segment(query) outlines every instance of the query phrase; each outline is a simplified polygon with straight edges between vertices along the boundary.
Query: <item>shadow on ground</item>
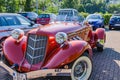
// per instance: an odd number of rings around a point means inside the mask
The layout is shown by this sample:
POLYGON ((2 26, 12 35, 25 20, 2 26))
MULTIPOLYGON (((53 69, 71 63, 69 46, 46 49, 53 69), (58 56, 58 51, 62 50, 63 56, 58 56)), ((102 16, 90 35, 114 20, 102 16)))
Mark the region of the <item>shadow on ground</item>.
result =
POLYGON ((93 71, 91 76, 89 80, 119 80, 120 78, 120 74, 119 76, 120 72, 120 53, 115 51, 114 49, 110 48, 105 48, 105 50, 101 53, 100 53, 95 50, 92 51, 94 52, 93 59, 93 71))

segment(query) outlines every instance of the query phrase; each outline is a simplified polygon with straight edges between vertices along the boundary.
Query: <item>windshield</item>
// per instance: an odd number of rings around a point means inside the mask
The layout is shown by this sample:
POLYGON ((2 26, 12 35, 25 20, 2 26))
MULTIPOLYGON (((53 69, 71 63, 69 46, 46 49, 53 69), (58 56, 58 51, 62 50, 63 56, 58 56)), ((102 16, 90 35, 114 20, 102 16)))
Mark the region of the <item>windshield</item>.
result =
POLYGON ((29 20, 25 18, 22 16, 16 16, 19 21, 22 25, 29 25, 27 26, 31 25, 29 20))
POLYGON ((27 13, 17 13, 25 17, 27 17, 27 13))
POLYGON ((35 17, 39 15, 35 14, 37 13, 32 12, 28 13, 28 16, 35 16, 35 17))
POLYGON ((62 15, 73 16, 73 14, 72 10, 60 10, 59 13, 59 15, 62 15))
POLYGON ((48 14, 41 14, 40 13, 39 18, 50 18, 50 15, 48 14))
POLYGON ((90 15, 85 19, 100 19, 100 16, 98 15, 90 15))

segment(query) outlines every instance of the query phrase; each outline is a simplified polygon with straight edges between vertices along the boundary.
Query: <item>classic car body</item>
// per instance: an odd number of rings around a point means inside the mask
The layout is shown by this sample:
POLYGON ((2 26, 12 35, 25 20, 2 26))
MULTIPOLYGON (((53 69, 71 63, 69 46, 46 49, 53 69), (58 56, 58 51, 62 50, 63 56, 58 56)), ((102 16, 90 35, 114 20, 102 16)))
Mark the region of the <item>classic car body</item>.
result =
POLYGON ((54 24, 50 24, 43 26, 42 26, 36 29, 34 29, 28 32, 27 36, 24 36, 24 35, 18 40, 14 39, 13 35, 6 39, 3 45, 3 54, 7 61, 14 69, 12 69, 3 63, 0 63, 0 66, 4 67, 9 73, 13 76, 15 80, 17 80, 19 78, 22 80, 23 78, 19 77, 24 74, 25 78, 23 79, 31 79, 44 76, 58 76, 59 74, 63 76, 66 76, 65 73, 71 73, 72 79, 79 79, 79 80, 83 79, 83 76, 86 79, 88 79, 91 73, 92 69, 92 61, 91 63, 92 55, 92 48, 93 48, 97 47, 98 51, 103 51, 103 45, 105 41, 105 31, 103 28, 99 28, 95 31, 93 33, 91 26, 88 24, 80 25, 82 24, 72 23, 52 23, 54 24), (65 35, 62 34, 66 34, 67 38, 61 43, 60 44, 61 40, 59 40, 59 39, 65 36, 65 35), (11 74, 15 73, 13 74, 17 73, 17 76, 11 74), (14 73, 14 71, 15 69, 17 71, 14 73), (22 72, 23 73, 18 73, 20 72, 22 72), (18 74, 19 74, 21 75, 18 76, 18 74), (80 65, 77 64, 79 63, 80 65), (72 64, 72 68, 71 66, 72 64))

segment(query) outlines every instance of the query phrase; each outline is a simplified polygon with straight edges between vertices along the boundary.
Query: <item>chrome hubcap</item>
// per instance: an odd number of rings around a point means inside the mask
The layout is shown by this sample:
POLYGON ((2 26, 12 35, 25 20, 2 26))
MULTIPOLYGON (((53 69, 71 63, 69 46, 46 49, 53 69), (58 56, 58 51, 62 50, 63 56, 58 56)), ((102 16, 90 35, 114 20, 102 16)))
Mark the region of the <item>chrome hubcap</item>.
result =
POLYGON ((77 63, 74 69, 74 76, 77 78, 82 77, 84 75, 86 75, 84 74, 88 71, 86 71, 87 65, 85 61, 80 61, 82 62, 77 63))

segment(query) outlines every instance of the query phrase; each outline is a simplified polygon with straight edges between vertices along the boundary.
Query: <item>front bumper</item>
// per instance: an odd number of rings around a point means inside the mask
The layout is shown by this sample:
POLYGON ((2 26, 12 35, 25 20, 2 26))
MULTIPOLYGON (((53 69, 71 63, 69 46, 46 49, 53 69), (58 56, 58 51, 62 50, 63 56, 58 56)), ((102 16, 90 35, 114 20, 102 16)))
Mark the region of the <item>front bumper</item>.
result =
POLYGON ((13 80, 22 80, 33 79, 41 77, 50 76, 70 76, 71 74, 71 69, 46 69, 34 71, 29 72, 25 73, 20 73, 12 69, 2 62, 0 62, 0 67, 4 68, 13 78, 13 80))
POLYGON ((109 27, 114 28, 120 28, 120 24, 109 24, 109 27))

